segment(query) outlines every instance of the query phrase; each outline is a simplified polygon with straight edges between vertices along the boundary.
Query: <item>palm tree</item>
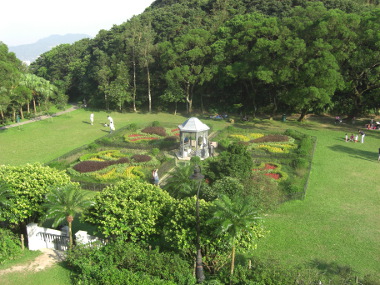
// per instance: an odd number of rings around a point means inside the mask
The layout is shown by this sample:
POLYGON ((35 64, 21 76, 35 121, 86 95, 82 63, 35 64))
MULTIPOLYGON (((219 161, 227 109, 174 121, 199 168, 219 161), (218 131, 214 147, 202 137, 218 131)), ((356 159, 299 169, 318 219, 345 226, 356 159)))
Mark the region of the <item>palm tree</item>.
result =
POLYGON ((190 177, 193 174, 194 166, 190 164, 186 165, 177 167, 173 173, 171 173, 164 188, 169 192, 172 197, 177 198, 182 198, 189 197, 195 195, 197 189, 196 184, 190 177))
POLYGON ((230 274, 233 276, 235 259, 236 241, 244 234, 252 235, 257 221, 259 218, 255 209, 253 208, 250 200, 245 198, 235 196, 234 200, 231 200, 227 195, 221 195, 220 199, 215 200, 216 209, 213 216, 209 222, 217 222, 217 232, 220 234, 228 234, 232 248, 231 261, 231 269, 230 274))
POLYGON ((72 232, 72 223, 76 214, 80 214, 87 208, 93 204, 93 201, 89 199, 87 193, 80 189, 79 185, 73 184, 68 184, 61 187, 55 188, 50 192, 46 196, 46 201, 44 204, 46 211, 45 219, 53 219, 53 227, 56 227, 66 219, 68 223, 69 229, 70 248, 72 248, 73 243, 72 232))

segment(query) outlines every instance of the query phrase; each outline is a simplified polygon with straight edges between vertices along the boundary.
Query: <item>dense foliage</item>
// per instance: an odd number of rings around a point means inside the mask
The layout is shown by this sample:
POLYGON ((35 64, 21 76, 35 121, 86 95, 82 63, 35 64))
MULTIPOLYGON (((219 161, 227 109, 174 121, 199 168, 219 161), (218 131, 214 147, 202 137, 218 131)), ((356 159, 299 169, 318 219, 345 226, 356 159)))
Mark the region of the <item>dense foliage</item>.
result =
POLYGON ((75 247, 73 251, 69 252, 67 260, 74 273, 74 284, 144 284, 148 285, 153 284, 195 284, 192 274, 191 265, 182 259, 178 255, 171 253, 159 252, 157 249, 153 250, 149 250, 132 243, 128 243, 121 237, 103 247, 98 248, 84 247, 75 247))
POLYGON ((379 10, 371 3, 350 0, 332 1, 300 1, 296 0, 278 1, 243 1, 192 0, 176 2, 170 1, 156 1, 143 13, 108 31, 103 30, 93 39, 85 39, 70 45, 61 45, 46 53, 33 63, 31 69, 35 74, 53 82, 60 83, 73 101, 86 98, 90 106, 121 110, 142 108, 150 110, 170 109, 176 111, 178 107, 189 112, 194 108, 210 111, 225 112, 243 112, 254 116, 258 112, 275 114, 279 112, 299 112, 301 121, 308 113, 326 111, 356 116, 364 112, 378 110, 379 106, 379 39, 377 31, 380 26, 379 10))
POLYGON ((0 221, 7 221, 14 224, 18 224, 24 222, 35 221, 43 213, 42 204, 45 199, 45 195, 54 187, 62 186, 71 183, 69 177, 65 173, 49 167, 36 163, 37 164, 28 164, 24 166, 0 166, 0 181, 4 181, 9 187, 12 190, 13 194, 10 199, 12 206, 10 209, 2 208, 0 210, 0 221))
POLYGON ((15 258, 21 254, 22 252, 21 247, 21 243, 19 238, 9 230, 7 229, 0 228, 0 264, 7 260, 10 260, 15 258))
POLYGON ((169 195, 158 187, 147 183, 132 179, 128 179, 120 182, 105 189, 95 197, 95 204, 89 208, 85 215, 84 219, 89 222, 98 226, 100 232, 107 237, 124 235, 126 240, 136 242, 146 242, 154 240, 156 236, 160 233, 160 228, 158 225, 162 219, 166 208, 171 199, 169 195))

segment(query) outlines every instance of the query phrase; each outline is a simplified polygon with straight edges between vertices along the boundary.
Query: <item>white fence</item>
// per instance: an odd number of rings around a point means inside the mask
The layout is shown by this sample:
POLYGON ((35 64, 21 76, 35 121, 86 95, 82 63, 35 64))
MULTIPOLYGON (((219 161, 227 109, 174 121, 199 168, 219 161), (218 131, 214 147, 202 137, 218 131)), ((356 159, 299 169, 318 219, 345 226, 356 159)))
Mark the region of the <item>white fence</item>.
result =
MULTIPOLYGON (((59 250, 63 251, 68 249, 69 245, 68 227, 64 227, 62 231, 41 227, 34 223, 27 224, 28 246, 29 250, 38 250, 43 248, 47 248, 59 250)), ((99 241, 100 243, 105 244, 105 241, 97 237, 89 235, 86 231, 78 231, 75 235, 77 245, 78 244, 89 244, 90 246, 95 242, 99 241)))

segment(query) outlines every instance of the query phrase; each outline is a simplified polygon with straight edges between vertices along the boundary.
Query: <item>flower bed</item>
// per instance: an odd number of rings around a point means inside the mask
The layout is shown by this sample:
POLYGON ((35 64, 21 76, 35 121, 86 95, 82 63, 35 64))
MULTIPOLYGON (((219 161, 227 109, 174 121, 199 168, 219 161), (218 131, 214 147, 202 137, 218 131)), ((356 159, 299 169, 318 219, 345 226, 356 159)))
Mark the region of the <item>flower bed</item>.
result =
POLYGON ((281 177, 282 176, 278 173, 264 173, 264 175, 268 176, 276 180, 279 180, 281 177))
POLYGON ((138 154, 134 155, 130 158, 132 159, 136 162, 147 162, 151 160, 152 158, 148 155, 141 155, 138 154))
POLYGON ((153 134, 163 137, 167 136, 167 134, 165 128, 161 127, 159 127, 155 126, 157 127, 150 126, 152 127, 147 127, 140 131, 143 133, 152 134, 153 134))
POLYGON ((111 165, 118 164, 128 163, 131 161, 126 157, 117 160, 99 161, 94 161, 90 160, 86 161, 82 161, 77 164, 72 168, 80 173, 84 173, 98 171, 107 167, 111 165))
POLYGON ((133 142, 135 142, 147 140, 155 140, 160 138, 154 137, 138 137, 140 138, 135 138, 128 141, 133 142))
POLYGON ((272 135, 266 135, 262 137, 257 138, 252 140, 251 142, 255 143, 272 142, 287 142, 289 141, 289 137, 285 135, 274 134, 272 135))
POLYGON ((280 171, 281 167, 281 165, 277 163, 266 163, 262 162, 257 168, 252 169, 252 171, 257 171, 264 175, 265 175, 274 179, 278 181, 287 179, 288 175, 284 172, 280 171))

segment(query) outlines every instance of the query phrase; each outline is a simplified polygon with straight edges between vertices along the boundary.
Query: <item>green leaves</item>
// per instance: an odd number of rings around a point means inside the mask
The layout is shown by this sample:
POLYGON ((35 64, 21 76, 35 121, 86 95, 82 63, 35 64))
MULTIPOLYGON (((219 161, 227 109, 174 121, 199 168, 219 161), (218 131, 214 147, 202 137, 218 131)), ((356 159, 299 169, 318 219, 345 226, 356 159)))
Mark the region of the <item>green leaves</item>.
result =
POLYGON ((145 242, 154 238, 154 236, 160 232, 158 225, 168 204, 172 199, 168 194, 156 186, 132 179, 128 179, 105 189, 95 197, 95 204, 86 211, 84 218, 85 221, 98 225, 99 231, 106 236, 118 236, 124 233, 127 240, 134 242, 140 241, 145 242))
POLYGON ((15 224, 23 222, 30 218, 33 222, 42 212, 42 205, 45 196, 53 186, 62 186, 70 183, 70 178, 64 173, 48 167, 43 166, 37 163, 35 164, 28 164, 24 166, 0 166, 0 181, 4 181, 9 186, 13 193, 13 194, 9 201, 13 206, 7 211, 2 212, 2 219, 15 224))

